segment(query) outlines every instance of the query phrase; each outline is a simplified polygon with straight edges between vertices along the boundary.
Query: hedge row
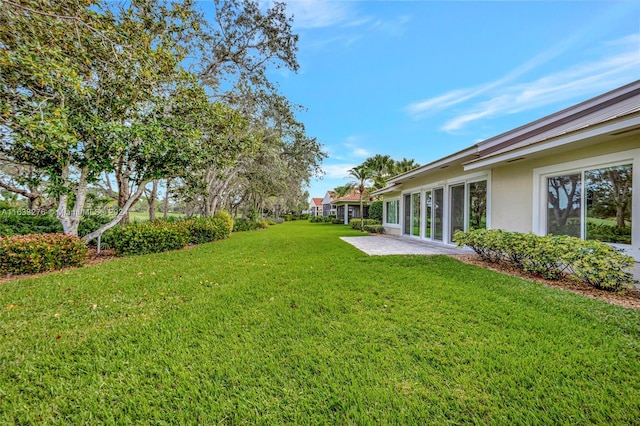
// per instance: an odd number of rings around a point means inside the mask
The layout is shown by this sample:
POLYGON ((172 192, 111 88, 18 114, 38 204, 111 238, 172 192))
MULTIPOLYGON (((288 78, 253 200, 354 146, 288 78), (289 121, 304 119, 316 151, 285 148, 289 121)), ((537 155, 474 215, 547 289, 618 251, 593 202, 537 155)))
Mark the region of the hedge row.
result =
POLYGON ((335 220, 335 216, 312 216, 308 218, 311 223, 330 223, 334 218, 335 220))
POLYGON ((188 244, 200 244, 226 238, 230 235, 233 227, 233 220, 226 211, 222 211, 210 218, 196 218, 173 222, 160 220, 140 223, 135 222, 123 227, 115 228, 109 236, 109 240, 118 255, 135 255, 161 252, 171 250, 181 249, 188 244))
POLYGON ((0 275, 15 274, 28 274, 46 272, 64 268, 83 265, 87 257, 87 247, 79 238, 61 234, 34 234, 22 236, 0 237, 0 275))
MULTIPOLYGON (((363 219, 357 218, 355 218, 350 220, 349 224, 353 230, 360 230, 363 219)), ((364 219, 364 227, 371 226, 381 225, 381 221, 374 219, 364 219)))
POLYGON ((458 245, 471 247, 484 261, 507 263, 527 272, 540 275, 548 279, 558 279, 565 274, 600 289, 615 290, 633 285, 633 275, 627 271, 634 263, 633 258, 624 254, 619 250, 605 243, 594 240, 583 240, 575 237, 554 235, 542 236, 497 230, 478 229, 465 232, 457 231, 453 237, 458 245))
POLYGON ((268 228, 269 224, 269 221, 262 220, 260 221, 253 221, 249 219, 244 219, 236 219, 233 226, 233 232, 237 232, 250 231, 268 228))

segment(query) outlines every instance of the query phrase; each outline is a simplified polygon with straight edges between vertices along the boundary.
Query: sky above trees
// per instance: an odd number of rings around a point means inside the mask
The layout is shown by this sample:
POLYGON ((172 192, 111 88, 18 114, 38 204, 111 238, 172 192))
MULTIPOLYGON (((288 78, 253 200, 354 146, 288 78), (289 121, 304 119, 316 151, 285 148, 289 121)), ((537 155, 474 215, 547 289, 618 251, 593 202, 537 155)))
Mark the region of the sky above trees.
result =
MULTIPOLYGON (((307 108, 298 117, 305 125, 309 135, 317 137, 329 155, 322 165, 326 176, 321 180, 314 180, 309 190, 311 196, 323 196, 324 192, 348 181, 348 170, 376 154, 386 154, 398 160, 405 156, 424 164, 521 125, 640 78, 640 1, 487 2, 483 1, 335 1, 302 0, 287 2, 287 13, 294 15, 293 30, 299 34, 299 72, 271 70, 271 77, 278 82, 282 93, 293 102, 307 108)), ((201 2, 204 11, 211 2, 201 2)))

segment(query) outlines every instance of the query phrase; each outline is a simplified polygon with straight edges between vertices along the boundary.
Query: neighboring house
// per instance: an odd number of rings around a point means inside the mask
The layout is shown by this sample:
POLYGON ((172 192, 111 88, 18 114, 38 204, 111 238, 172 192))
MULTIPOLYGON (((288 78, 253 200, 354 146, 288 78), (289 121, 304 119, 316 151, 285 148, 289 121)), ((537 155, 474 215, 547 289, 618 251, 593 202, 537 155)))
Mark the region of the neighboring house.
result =
POLYGON ((336 217, 339 218, 344 219, 344 224, 349 224, 350 219, 355 218, 368 217, 369 201, 369 196, 365 191, 365 195, 363 198, 363 206, 364 214, 360 215, 360 194, 356 191, 354 191, 342 197, 333 199, 332 202, 336 209, 336 217))
POLYGON ((492 138, 408 172, 389 179, 387 187, 373 192, 384 198, 383 223, 387 233, 452 244, 453 233, 458 229, 489 228, 540 234, 566 234, 588 239, 599 239, 621 248, 640 261, 640 175, 633 179, 633 172, 640 170, 640 80, 492 138))
POLYGON ((335 206, 333 206, 332 202, 335 194, 334 191, 327 191, 327 192, 322 200, 322 211, 321 215, 327 217, 327 216, 336 215, 336 210, 335 206))
POLYGON ((309 215, 312 216, 322 216, 322 204, 323 198, 312 198, 310 203, 309 204, 309 215))

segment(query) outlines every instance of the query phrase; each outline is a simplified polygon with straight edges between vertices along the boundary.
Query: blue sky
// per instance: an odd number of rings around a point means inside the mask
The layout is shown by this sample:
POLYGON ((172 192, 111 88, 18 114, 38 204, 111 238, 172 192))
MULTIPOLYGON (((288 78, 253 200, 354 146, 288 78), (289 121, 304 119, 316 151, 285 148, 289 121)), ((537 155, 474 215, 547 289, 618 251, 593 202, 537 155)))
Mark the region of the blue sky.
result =
POLYGON ((374 154, 389 154, 393 159, 412 158, 422 165, 518 126, 640 78, 640 1, 634 1, 340 1, 294 0, 286 2, 289 13, 294 15, 294 29, 300 36, 298 57, 301 67, 298 73, 275 71, 271 75, 285 96, 307 109, 297 116, 306 125, 308 134, 318 138, 329 156, 323 163, 324 177, 313 181, 309 191, 311 197, 322 197, 326 191, 349 181, 346 171, 374 154))

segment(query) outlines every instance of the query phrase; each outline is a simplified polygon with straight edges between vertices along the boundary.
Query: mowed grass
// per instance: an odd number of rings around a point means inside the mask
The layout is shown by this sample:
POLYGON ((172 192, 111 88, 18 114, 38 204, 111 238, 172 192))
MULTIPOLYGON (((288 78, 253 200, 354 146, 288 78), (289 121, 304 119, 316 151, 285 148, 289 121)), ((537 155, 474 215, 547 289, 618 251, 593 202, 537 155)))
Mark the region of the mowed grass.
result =
POLYGON ((640 313, 471 266, 446 257, 399 256, 370 257, 338 239, 341 235, 360 235, 344 226, 291 222, 260 231, 234 234, 230 239, 175 252, 119 259, 100 265, 0 284, 0 423, 145 424, 461 424, 638 424, 640 417, 640 313))

